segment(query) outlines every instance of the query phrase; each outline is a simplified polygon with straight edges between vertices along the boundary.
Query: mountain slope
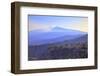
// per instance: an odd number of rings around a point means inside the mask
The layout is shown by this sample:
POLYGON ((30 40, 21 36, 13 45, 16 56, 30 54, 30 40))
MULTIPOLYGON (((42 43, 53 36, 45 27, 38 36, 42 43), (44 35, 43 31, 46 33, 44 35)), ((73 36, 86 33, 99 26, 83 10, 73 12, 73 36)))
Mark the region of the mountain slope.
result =
POLYGON ((28 35, 29 40, 28 38, 29 42, 29 45, 39 45, 51 43, 62 42, 62 41, 75 39, 87 34, 87 33, 75 30, 68 29, 64 29, 59 27, 56 27, 54 28, 50 31, 45 32, 41 31, 33 31, 29 32, 29 37, 28 35))

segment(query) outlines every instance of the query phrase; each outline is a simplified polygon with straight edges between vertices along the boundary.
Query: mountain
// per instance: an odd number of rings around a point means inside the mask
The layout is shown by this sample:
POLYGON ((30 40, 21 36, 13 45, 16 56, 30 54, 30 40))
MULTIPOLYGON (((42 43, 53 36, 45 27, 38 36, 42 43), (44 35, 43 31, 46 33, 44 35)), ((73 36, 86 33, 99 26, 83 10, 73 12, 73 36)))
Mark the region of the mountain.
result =
POLYGON ((29 39, 29 45, 39 45, 48 44, 60 42, 66 41, 70 40, 68 41, 79 38, 87 34, 87 33, 75 30, 70 29, 66 29, 58 27, 54 27, 53 29, 52 27, 52 30, 47 32, 39 31, 33 31, 29 32, 29 34, 28 39, 29 37, 28 41, 29 39))
POLYGON ((51 29, 53 30, 51 31, 63 32, 69 29, 65 29, 60 27, 55 27, 51 29))
MULTIPOLYGON (((88 56, 87 47, 88 49, 88 42, 87 38, 88 40, 88 35, 86 34, 87 35, 83 35, 80 37, 69 40, 65 40, 65 41, 62 39, 61 38, 62 42, 61 41, 55 42, 53 42, 49 44, 50 43, 44 44, 43 43, 40 45, 34 45, 36 46, 32 45, 29 45, 28 48, 28 57, 29 55, 28 60, 44 60, 59 59, 70 59, 83 58, 87 58, 88 56)), ((58 39, 53 39, 56 40, 58 39)))
POLYGON ((51 32, 65 32, 66 30, 66 32, 71 34, 72 33, 74 32, 74 34, 83 34, 81 33, 86 34, 86 32, 79 31, 79 30, 67 29, 60 27, 55 27, 53 28, 52 28, 51 32))

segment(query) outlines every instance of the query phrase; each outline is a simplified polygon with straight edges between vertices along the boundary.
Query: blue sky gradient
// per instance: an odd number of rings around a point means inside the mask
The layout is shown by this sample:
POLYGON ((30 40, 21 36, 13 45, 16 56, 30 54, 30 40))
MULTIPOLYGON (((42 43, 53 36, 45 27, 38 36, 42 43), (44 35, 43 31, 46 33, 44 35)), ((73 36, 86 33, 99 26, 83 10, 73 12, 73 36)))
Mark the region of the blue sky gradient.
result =
POLYGON ((36 15, 30 15, 28 16, 29 26, 29 31, 36 30, 42 30, 40 29, 44 30, 49 29, 49 30, 53 28, 54 27, 61 27, 67 29, 65 28, 74 29, 87 32, 88 24, 88 18, 86 17, 78 17, 64 16, 50 16, 36 15))

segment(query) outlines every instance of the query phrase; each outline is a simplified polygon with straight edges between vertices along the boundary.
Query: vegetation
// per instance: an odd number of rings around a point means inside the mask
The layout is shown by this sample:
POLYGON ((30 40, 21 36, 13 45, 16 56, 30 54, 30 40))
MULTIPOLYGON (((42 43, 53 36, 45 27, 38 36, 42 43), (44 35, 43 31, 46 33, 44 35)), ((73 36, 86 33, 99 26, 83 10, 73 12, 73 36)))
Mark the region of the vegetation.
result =
POLYGON ((42 45, 29 46, 29 58, 28 56, 29 60, 43 60, 58 59, 72 59, 83 58, 87 58, 88 56, 88 50, 87 52, 88 48, 87 42, 83 42, 73 43, 69 43, 65 42, 62 44, 63 43, 57 44, 58 43, 54 44, 42 45))

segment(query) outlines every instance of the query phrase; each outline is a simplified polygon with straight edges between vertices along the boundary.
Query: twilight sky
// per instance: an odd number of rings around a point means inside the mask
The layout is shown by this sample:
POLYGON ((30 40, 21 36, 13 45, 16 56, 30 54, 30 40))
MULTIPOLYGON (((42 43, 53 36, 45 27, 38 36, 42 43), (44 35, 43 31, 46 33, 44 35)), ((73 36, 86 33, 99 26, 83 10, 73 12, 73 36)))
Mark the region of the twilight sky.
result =
POLYGON ((86 17, 78 17, 64 16, 49 16, 35 15, 29 15, 28 18, 29 23, 28 21, 29 24, 28 25, 29 29, 27 30, 31 31, 36 30, 49 31, 53 29, 55 27, 60 27, 66 29, 70 29, 82 31, 84 32, 88 32, 88 18, 86 17))

